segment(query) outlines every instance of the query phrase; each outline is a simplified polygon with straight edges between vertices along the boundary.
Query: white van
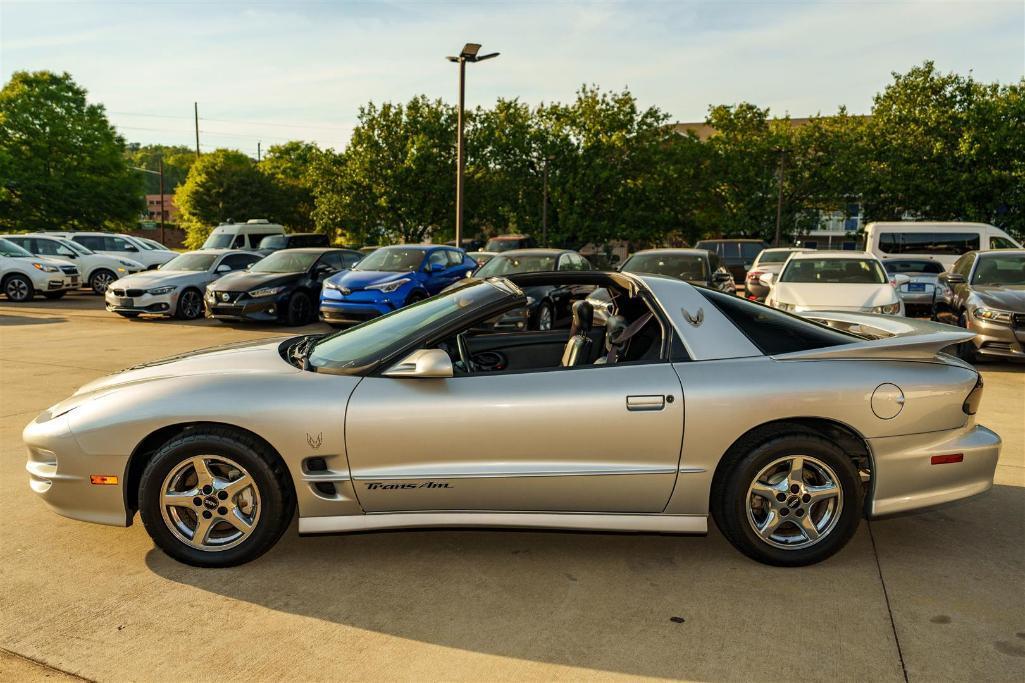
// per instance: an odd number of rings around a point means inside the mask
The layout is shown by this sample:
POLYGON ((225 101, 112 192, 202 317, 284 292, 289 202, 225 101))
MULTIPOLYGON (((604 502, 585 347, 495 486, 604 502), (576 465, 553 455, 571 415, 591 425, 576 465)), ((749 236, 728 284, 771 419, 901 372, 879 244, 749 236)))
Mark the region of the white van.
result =
POLYGON ((908 257, 931 258, 942 264, 948 270, 960 256, 971 251, 981 251, 1006 248, 1021 248, 1021 245, 999 228, 987 224, 962 222, 873 222, 865 226, 865 250, 882 259, 896 257, 908 257))
POLYGON ((229 223, 219 225, 212 231, 203 245, 201 249, 237 249, 255 251, 264 237, 271 235, 285 235, 285 229, 280 225, 271 223, 264 219, 251 219, 244 223, 229 223))

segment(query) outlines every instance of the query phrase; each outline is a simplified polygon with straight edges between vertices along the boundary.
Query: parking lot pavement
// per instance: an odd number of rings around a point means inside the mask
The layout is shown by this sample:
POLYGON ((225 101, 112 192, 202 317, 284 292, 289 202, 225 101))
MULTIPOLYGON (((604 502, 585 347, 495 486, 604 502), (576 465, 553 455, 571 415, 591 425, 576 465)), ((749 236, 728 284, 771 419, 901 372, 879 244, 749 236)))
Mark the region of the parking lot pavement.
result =
MULTIPOLYGON (((822 564, 802 569, 775 569, 746 560, 714 530, 706 538, 498 531, 420 531, 298 538, 293 528, 271 552, 252 564, 227 570, 198 570, 174 562, 155 550, 140 523, 126 530, 81 523, 56 516, 29 492, 19 432, 36 414, 90 379, 131 364, 191 349, 290 331, 203 321, 191 323, 122 320, 103 311, 98 298, 76 296, 23 308, 0 303, 0 548, 0 648, 63 671, 93 679, 172 680, 209 676, 230 679, 552 679, 662 677, 694 679, 913 680, 956 679, 1021 680, 1025 654, 1025 367, 983 366, 987 388, 978 418, 1006 440, 994 490, 986 496, 937 511, 863 525, 847 549, 822 564)), ((0 652, 0 678, 42 675, 31 663, 0 652)))

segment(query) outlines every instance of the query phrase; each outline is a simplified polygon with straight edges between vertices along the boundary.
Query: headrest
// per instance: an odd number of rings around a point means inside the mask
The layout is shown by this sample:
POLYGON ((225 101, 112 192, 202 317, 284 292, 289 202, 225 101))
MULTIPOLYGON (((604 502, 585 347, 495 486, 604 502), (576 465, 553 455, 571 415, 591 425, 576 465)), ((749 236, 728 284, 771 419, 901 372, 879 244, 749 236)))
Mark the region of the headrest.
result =
POLYGON ((628 327, 626 319, 622 316, 618 315, 610 315, 606 322, 606 334, 605 338, 606 350, 609 351, 621 344, 621 337, 628 327))
POLYGON ((576 302, 572 306, 572 317, 571 336, 581 333, 586 333, 590 331, 593 323, 594 310, 592 304, 586 300, 581 300, 576 302))

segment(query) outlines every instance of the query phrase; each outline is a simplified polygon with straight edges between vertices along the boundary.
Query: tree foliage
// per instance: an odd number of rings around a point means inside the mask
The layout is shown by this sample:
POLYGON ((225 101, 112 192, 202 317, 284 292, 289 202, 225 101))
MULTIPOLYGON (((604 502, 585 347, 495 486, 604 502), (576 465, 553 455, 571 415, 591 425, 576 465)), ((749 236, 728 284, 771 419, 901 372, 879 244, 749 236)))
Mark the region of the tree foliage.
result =
MULTIPOLYGON (((132 167, 158 172, 160 167, 160 159, 163 159, 164 179, 164 193, 173 194, 176 189, 185 182, 189 171, 196 158, 195 151, 191 148, 179 145, 143 145, 133 143, 128 145, 126 153, 127 164, 132 167)), ((151 173, 142 173, 146 194, 160 194, 160 181, 158 176, 151 173)))
POLYGON ((107 120, 103 105, 88 103, 86 91, 75 83, 68 73, 18 71, 0 91, 0 229, 102 229, 109 226, 126 224, 137 219, 143 208, 142 179, 124 161, 124 142, 107 120))
POLYGON ((314 210, 315 210, 312 169, 320 151, 316 144, 299 141, 291 141, 283 144, 270 146, 266 155, 258 164, 259 171, 268 177, 274 186, 277 205, 276 213, 283 224, 296 230, 307 231, 315 229, 314 210))

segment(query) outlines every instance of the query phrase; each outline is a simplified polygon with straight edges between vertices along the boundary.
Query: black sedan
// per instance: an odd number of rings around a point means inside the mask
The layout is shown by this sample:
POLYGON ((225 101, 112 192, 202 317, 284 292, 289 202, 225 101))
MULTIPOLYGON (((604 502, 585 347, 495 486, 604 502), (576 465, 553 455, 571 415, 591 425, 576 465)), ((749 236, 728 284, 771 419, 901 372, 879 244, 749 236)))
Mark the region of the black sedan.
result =
POLYGON ((229 274, 213 282, 207 287, 204 299, 207 317, 223 320, 247 320, 265 322, 282 322, 291 326, 304 325, 315 320, 321 285, 326 278, 348 267, 351 261, 348 250, 315 248, 278 250, 245 270, 229 274))
MULTIPOLYGON (((496 321, 493 327, 497 330, 517 330, 530 329, 544 331, 567 326, 571 320, 571 306, 574 301, 586 297, 595 287, 587 285, 575 285, 557 286, 546 285, 523 288, 527 298, 527 307, 507 313, 496 321)), ((473 273, 475 278, 483 278, 531 272, 570 271, 589 271, 594 269, 583 256, 572 250, 535 248, 511 250, 499 253, 473 273)))

